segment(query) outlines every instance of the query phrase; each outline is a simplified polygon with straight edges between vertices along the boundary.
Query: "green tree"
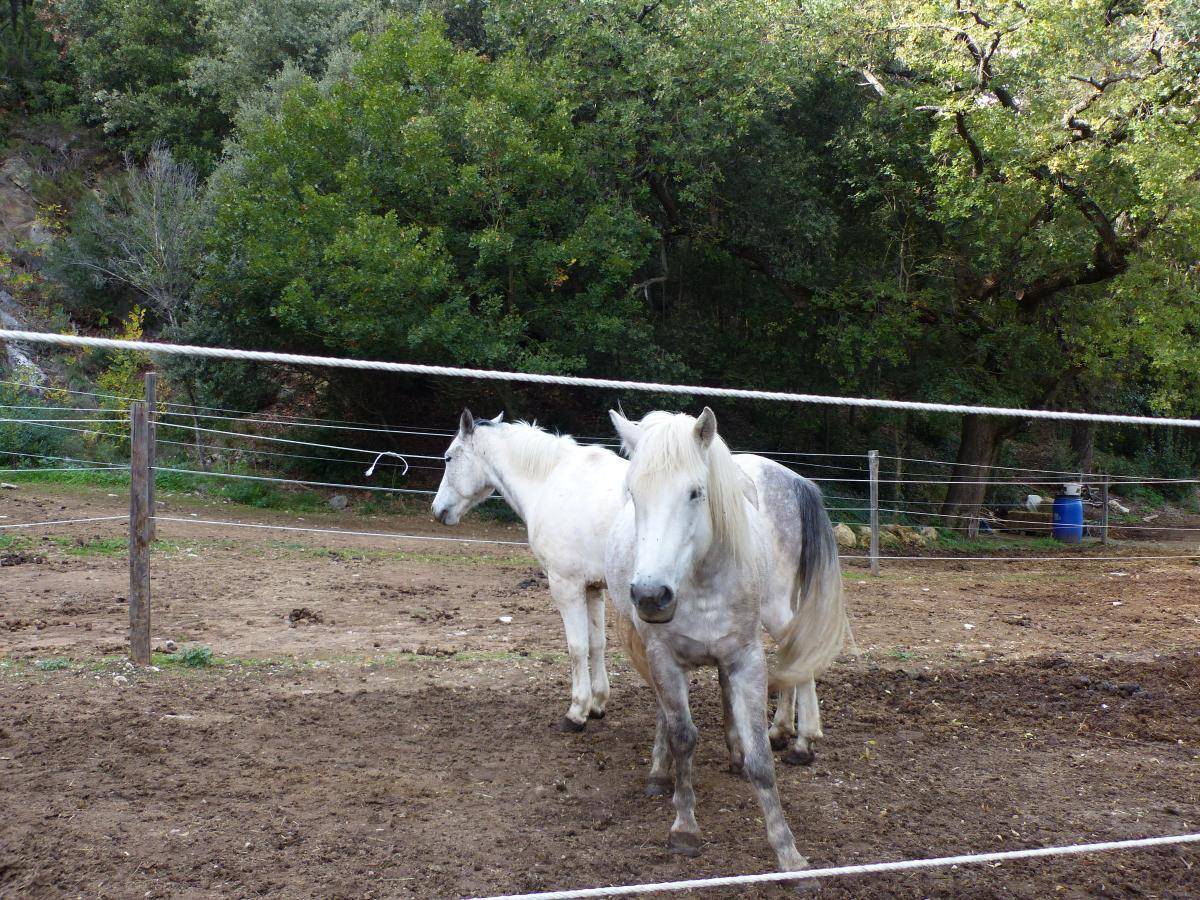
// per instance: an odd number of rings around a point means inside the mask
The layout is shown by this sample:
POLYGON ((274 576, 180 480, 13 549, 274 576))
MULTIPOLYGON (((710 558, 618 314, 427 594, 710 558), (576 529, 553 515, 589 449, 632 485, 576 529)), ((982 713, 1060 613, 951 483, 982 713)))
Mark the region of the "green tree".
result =
POLYGON ((628 288, 650 248, 651 230, 626 200, 609 192, 611 173, 591 170, 591 149, 549 80, 516 53, 493 60, 455 49, 434 20, 397 22, 385 33, 359 42, 360 55, 345 78, 322 88, 308 78, 284 96, 277 116, 253 121, 240 134, 240 164, 217 180, 204 301, 241 325, 271 333, 275 342, 340 352, 562 371, 613 369, 619 354, 643 374, 662 368, 638 299, 628 288))
MULTIPOLYGON (((839 3, 809 6, 803 19, 803 39, 856 73, 877 101, 834 142, 853 183, 858 209, 904 240, 901 249, 872 265, 877 282, 892 274, 900 288, 874 293, 875 300, 921 328, 930 354, 921 366, 920 391, 930 397, 1021 406, 1076 401, 1095 385, 1126 377, 1152 377, 1161 386, 1151 402, 1158 410, 1179 409, 1180 383, 1195 380, 1195 331, 1200 304, 1194 260, 1200 255, 1197 22, 1193 6, 1171 0, 1136 2, 1027 0, 1019 4, 978 0, 839 3)), ((956 475, 978 482, 996 461, 1002 442, 1021 424, 969 416, 963 421, 956 475)), ((942 511, 973 516, 983 495, 982 486, 954 485, 942 511)))
POLYGON ((163 143, 203 172, 210 168, 229 124, 209 90, 191 88, 187 81, 192 60, 205 48, 204 36, 199 27, 200 0, 143 0, 134 4, 120 0, 47 0, 47 17, 76 74, 80 110, 85 121, 101 126, 119 148, 142 157, 156 144, 163 143))
POLYGON ((252 96, 289 64, 312 76, 322 75, 329 55, 347 46, 352 35, 382 23, 386 13, 398 5, 390 0, 231 0, 199 0, 200 22, 207 50, 191 60, 189 84, 199 93, 216 97, 224 115, 234 116, 242 102, 252 96))

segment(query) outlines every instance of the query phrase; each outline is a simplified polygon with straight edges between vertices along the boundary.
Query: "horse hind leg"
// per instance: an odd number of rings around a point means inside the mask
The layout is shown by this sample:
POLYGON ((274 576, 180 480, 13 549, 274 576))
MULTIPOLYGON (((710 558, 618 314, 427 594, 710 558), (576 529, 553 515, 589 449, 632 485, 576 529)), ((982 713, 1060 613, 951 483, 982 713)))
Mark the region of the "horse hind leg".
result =
POLYGON ((590 697, 587 715, 591 718, 603 718, 605 714, 610 692, 609 682, 606 667, 605 597, 603 591, 596 587, 588 587, 587 591, 588 635, 590 682, 590 697))
POLYGON ((789 746, 796 734, 795 722, 796 712, 796 692, 794 688, 787 688, 780 692, 777 698, 776 708, 768 735, 771 747, 775 750, 783 750, 789 746))
POLYGON ((725 739, 729 755, 729 770, 733 775, 744 775, 744 752, 741 739, 737 729, 737 724, 733 714, 728 676, 724 667, 718 667, 724 722, 725 739))
POLYGON ((783 757, 784 762, 791 765, 811 765, 815 758, 815 745, 817 740, 823 737, 819 704, 815 689, 815 681, 810 679, 796 687, 796 736, 792 746, 783 757))

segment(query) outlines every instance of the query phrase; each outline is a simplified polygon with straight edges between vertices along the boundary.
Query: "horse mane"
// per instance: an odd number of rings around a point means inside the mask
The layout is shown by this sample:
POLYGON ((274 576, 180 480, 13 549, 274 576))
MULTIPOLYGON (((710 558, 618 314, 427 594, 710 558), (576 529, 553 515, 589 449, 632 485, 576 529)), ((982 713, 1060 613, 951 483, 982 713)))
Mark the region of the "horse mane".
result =
POLYGON ((728 447, 719 434, 714 436, 708 450, 706 459, 695 436, 696 418, 687 414, 656 411, 648 414, 638 423, 643 432, 630 458, 630 481, 661 478, 667 473, 682 471, 705 483, 710 519, 715 539, 727 547, 740 564, 752 558, 752 535, 741 485, 741 474, 728 447))
MULTIPOLYGON (((544 478, 554 469, 566 451, 579 446, 573 438, 567 435, 552 434, 533 422, 521 420, 513 423, 486 423, 489 428, 502 429, 505 439, 502 445, 509 461, 517 471, 531 478, 544 478)), ((484 421, 476 424, 483 425, 484 421)))

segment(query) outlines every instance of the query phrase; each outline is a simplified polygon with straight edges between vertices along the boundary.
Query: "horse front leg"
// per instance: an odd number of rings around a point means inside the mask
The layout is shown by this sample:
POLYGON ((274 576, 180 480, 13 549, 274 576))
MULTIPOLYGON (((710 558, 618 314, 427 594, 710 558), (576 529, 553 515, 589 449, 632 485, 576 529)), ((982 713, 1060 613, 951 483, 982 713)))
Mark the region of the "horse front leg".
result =
POLYGON ((796 736, 791 748, 783 757, 784 762, 791 765, 809 765, 815 760, 815 742, 823 736, 819 704, 813 678, 795 687, 796 705, 796 736))
POLYGON ((783 813, 776 782, 774 764, 766 730, 766 666, 761 647, 757 644, 743 651, 740 658, 730 661, 728 668, 732 710, 745 752, 744 771, 755 790, 762 808, 769 843, 776 853, 780 871, 792 871, 807 868, 808 862, 797 850, 792 832, 783 813))
POLYGON ((590 696, 588 716, 592 718, 604 718, 610 691, 609 681, 606 669, 605 597, 603 591, 597 587, 587 587, 586 596, 588 619, 588 635, 590 682, 590 696))
POLYGON ((665 717, 659 705, 656 712, 656 727, 651 759, 651 766, 646 780, 645 791, 646 796, 666 796, 672 793, 674 785, 671 773, 671 756, 667 734, 667 726, 665 717))
POLYGON ((567 732, 577 732, 585 730, 591 701, 591 683, 589 667, 589 635, 586 590, 583 584, 550 576, 550 590, 563 621, 570 661, 572 686, 570 707, 560 724, 560 730, 567 732))
POLYGON ((688 674, 671 659, 660 659, 651 661, 659 707, 676 773, 673 800, 676 816, 670 831, 669 846, 672 851, 687 856, 699 856, 702 841, 699 827, 695 818, 695 797, 693 785, 693 758, 697 740, 697 730, 691 717, 688 699, 688 674))

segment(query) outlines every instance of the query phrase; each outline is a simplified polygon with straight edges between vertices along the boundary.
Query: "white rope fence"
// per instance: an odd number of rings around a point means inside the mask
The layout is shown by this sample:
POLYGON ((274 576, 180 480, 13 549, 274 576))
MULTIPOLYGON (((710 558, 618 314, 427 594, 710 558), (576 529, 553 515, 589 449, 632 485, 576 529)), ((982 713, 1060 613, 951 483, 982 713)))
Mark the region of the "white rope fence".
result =
POLYGON ((858 875, 906 872, 926 869, 1053 857, 1073 856, 1102 852, 1121 851, 1188 844, 1200 842, 1200 832, 1168 836, 962 855, 955 856, 810 869, 796 872, 778 872, 605 887, 477 897, 472 900, 582 900, 586 898, 625 896, 644 893, 685 891, 693 889, 809 880, 858 875))
POLYGON ((390 372, 400 374, 451 377, 637 391, 655 393, 777 401, 967 415, 971 414, 1071 421, 1089 421, 1130 425, 1166 425, 1191 428, 1200 427, 1200 420, 1176 418, 1092 413, 862 398, 621 380, 466 368, 222 348, 0 329, 0 340, 78 347, 102 347, 107 349, 256 362, 390 372))

